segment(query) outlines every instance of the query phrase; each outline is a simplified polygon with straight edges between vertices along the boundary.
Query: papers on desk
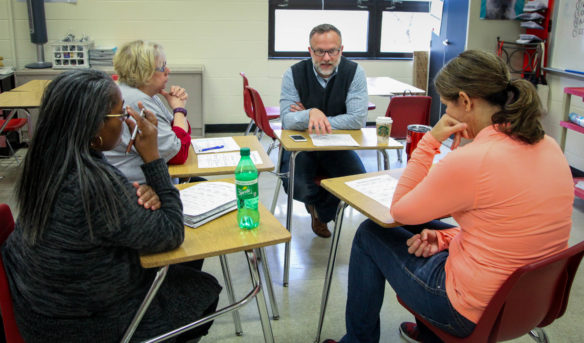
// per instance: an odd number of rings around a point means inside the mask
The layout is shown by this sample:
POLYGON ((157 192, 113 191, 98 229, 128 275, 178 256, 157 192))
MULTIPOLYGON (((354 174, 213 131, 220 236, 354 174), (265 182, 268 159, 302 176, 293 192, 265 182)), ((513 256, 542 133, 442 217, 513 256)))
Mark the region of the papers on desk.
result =
MULTIPOLYGON (((231 153, 209 154, 205 154, 197 155, 197 163, 198 168, 217 168, 224 167, 237 166, 240 159, 240 152, 229 152, 231 153)), ((263 162, 260 156, 258 151, 251 151, 250 157, 255 165, 261 165, 263 162)))
POLYGON ((217 137, 215 138, 210 138, 192 139, 191 142, 193 146, 195 153, 200 154, 235 151, 241 150, 239 146, 232 137, 217 137), (220 148, 215 148, 215 147, 223 146, 220 148), (206 149, 210 150, 202 151, 206 149), (214 148, 216 149, 209 149, 214 148))
POLYGON ((314 134, 310 134, 310 137, 314 146, 359 146, 359 144, 354 140, 350 134, 326 134, 322 135, 314 134))
POLYGON ((381 175, 377 176, 346 182, 348 186, 373 199, 389 209, 391 205, 392 198, 396 188, 398 180, 388 175, 381 175))
POLYGON ((192 228, 196 228, 210 221, 234 210, 237 209, 235 184, 224 182, 203 182, 180 191, 180 197, 183 204, 184 224, 192 228))

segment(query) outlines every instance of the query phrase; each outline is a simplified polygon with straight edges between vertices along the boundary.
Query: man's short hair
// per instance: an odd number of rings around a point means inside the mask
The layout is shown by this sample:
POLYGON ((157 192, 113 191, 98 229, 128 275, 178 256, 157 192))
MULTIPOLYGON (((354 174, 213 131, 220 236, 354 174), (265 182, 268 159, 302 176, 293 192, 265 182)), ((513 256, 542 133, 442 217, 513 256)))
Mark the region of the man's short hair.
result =
POLYGON ((340 30, 335 27, 334 25, 324 23, 326 24, 321 24, 314 27, 311 31, 309 37, 309 41, 310 41, 314 34, 322 34, 331 31, 333 31, 337 33, 342 43, 342 38, 340 30))

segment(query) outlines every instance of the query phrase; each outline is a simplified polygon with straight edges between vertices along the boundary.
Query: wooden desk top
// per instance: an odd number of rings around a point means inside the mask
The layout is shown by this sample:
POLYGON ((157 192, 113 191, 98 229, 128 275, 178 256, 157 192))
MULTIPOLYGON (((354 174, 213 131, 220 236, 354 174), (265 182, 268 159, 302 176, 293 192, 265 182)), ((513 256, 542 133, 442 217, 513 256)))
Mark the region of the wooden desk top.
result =
POLYGON ((12 109, 19 108, 31 108, 40 107, 42 97, 42 93, 34 92, 18 92, 8 91, 0 94, 0 108, 8 108, 12 109))
POLYGON ((333 134, 350 134, 360 146, 328 146, 324 147, 318 146, 314 146, 307 131, 283 130, 274 130, 281 143, 284 148, 289 151, 320 151, 343 150, 369 150, 392 149, 402 149, 403 145, 390 137, 387 145, 382 144, 378 145, 377 141, 376 130, 375 128, 363 128, 359 130, 333 130, 333 134), (289 136, 291 135, 300 135, 308 139, 306 142, 294 142, 289 136))
POLYGON ((347 185, 346 182, 384 174, 388 174, 393 177, 399 178, 403 172, 403 169, 397 169, 395 170, 374 172, 343 177, 324 179, 321 182, 321 186, 369 218, 382 227, 389 228, 401 225, 395 222, 391 216, 389 211, 389 207, 384 206, 347 185))
MULTIPOLYGON (((189 149, 189 154, 186 162, 182 165, 169 165, 169 173, 171 177, 184 177, 203 176, 216 175, 233 174, 235 170, 235 166, 216 168, 198 168, 197 156, 192 146, 189 149)), ((261 157, 263 163, 260 165, 255 165, 259 172, 266 171, 272 171, 275 167, 273 163, 255 136, 233 136, 235 142, 241 147, 249 147, 251 151, 258 151, 261 157)))
POLYGON ((408 84, 394 79, 390 77, 367 77, 368 95, 389 96, 402 95, 405 91, 415 95, 424 95, 427 93, 422 89, 420 89, 408 84))
POLYGON ((51 81, 52 80, 31 80, 22 85, 17 87, 10 90, 10 92, 37 92, 41 94, 41 96, 47 86, 51 81))
MULTIPOLYGON (((258 248, 290 241, 291 235, 269 211, 260 202, 259 206, 260 214, 260 225, 254 230, 243 230, 238 227, 237 220, 237 211, 231 212, 195 229, 185 226, 185 240, 179 248, 166 252, 140 256, 141 263, 144 268, 150 268, 179 263, 246 250, 258 248)), ((177 188, 182 189, 191 187, 194 183, 177 185, 177 188)), ((222 179, 217 181, 234 182, 234 179, 222 179)))

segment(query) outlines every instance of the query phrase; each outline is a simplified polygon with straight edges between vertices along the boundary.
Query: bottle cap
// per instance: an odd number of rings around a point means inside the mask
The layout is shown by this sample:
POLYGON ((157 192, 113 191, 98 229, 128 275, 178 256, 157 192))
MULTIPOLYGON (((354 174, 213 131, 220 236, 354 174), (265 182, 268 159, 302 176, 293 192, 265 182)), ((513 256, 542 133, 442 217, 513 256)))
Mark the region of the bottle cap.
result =
POLYGON ((240 156, 249 156, 250 154, 250 148, 246 147, 240 149, 240 156))

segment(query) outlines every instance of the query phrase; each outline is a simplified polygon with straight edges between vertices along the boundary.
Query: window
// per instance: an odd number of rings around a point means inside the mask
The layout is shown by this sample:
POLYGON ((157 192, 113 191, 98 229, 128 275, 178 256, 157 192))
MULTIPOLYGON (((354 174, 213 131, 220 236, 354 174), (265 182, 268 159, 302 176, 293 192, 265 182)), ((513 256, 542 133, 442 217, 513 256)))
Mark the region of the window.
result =
POLYGON ((414 50, 429 50, 431 34, 430 5, 431 1, 399 0, 269 0, 269 58, 280 58, 308 57, 308 35, 313 27, 322 23, 334 24, 342 33, 344 50, 342 55, 350 57, 373 58, 412 58, 414 50))

